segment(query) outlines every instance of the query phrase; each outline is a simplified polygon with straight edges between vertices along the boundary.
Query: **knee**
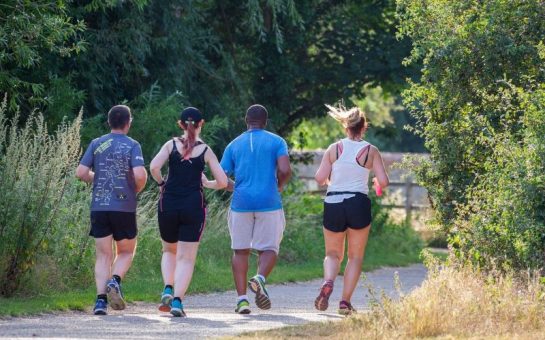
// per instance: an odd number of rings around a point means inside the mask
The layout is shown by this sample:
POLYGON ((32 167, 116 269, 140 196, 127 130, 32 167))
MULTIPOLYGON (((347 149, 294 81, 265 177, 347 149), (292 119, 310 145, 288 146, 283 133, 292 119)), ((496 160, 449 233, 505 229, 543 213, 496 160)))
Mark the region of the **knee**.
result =
POLYGON ((195 262, 196 258, 196 254, 185 253, 183 252, 178 252, 176 255, 176 261, 179 262, 195 262))
POLYGON ((110 263, 113 261, 113 256, 112 252, 102 251, 98 251, 97 249, 96 256, 96 260, 105 262, 110 263))
POLYGON ((163 253, 176 254, 176 244, 172 245, 174 246, 168 245, 164 245, 162 251, 163 253))
POLYGON ((234 255, 237 256, 249 256, 250 254, 250 249, 235 249, 234 251, 234 255))
POLYGON ((326 257, 339 262, 342 262, 344 258, 343 254, 337 251, 330 251, 326 253, 326 257))
POLYGON ((363 255, 359 254, 350 254, 349 252, 348 256, 348 260, 352 262, 363 262, 363 255))
POLYGON ((121 249, 117 251, 117 256, 128 257, 132 257, 134 254, 134 249, 121 249))

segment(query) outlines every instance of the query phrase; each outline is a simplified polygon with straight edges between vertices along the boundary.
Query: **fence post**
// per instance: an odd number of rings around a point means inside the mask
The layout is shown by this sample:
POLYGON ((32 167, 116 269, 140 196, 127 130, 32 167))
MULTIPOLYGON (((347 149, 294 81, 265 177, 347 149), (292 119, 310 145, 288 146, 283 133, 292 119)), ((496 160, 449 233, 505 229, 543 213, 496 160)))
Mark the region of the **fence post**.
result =
POLYGON ((412 209, 411 198, 412 180, 411 176, 407 176, 406 178, 405 187, 405 205, 406 219, 406 223, 409 224, 411 223, 411 213, 412 209))

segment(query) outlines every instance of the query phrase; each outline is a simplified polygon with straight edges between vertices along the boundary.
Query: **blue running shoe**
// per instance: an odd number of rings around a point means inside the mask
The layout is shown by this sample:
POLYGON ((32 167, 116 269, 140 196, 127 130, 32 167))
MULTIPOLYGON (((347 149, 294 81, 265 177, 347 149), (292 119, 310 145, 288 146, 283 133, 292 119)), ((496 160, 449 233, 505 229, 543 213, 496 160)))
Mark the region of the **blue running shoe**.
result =
POLYGON ((107 302, 103 299, 97 299, 93 310, 95 316, 96 315, 107 315, 107 302))
POLYGON ((165 287, 161 297, 161 304, 160 304, 158 309, 162 312, 168 312, 172 309, 171 308, 170 306, 173 299, 173 292, 172 288, 168 287, 169 288, 165 287))
POLYGON ((175 317, 186 317, 186 315, 183 309, 183 305, 179 299, 174 299, 171 304, 170 313, 175 317))
POLYGON ((107 282, 107 295, 111 305, 114 310, 121 310, 125 309, 126 305, 124 300, 123 295, 120 284, 114 279, 113 278, 107 282))

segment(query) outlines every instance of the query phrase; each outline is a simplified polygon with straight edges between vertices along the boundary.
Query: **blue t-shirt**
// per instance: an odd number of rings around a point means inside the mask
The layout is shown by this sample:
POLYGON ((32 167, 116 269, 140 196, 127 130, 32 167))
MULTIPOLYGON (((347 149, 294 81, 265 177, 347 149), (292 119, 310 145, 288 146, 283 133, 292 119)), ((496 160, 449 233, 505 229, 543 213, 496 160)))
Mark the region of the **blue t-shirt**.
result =
POLYGON ((137 141, 123 134, 110 133, 95 139, 91 142, 79 164, 89 167, 95 172, 92 197, 91 211, 110 211, 135 212, 137 204, 135 188, 136 188, 132 167, 144 166, 144 161, 140 145, 137 141))
POLYGON ((258 212, 278 210, 282 208, 281 196, 279 192, 276 174, 278 158, 289 154, 286 142, 279 136, 261 129, 253 129, 245 132, 232 141, 225 149, 221 162, 221 166, 228 175, 234 175, 235 183, 231 209, 237 212, 258 212))

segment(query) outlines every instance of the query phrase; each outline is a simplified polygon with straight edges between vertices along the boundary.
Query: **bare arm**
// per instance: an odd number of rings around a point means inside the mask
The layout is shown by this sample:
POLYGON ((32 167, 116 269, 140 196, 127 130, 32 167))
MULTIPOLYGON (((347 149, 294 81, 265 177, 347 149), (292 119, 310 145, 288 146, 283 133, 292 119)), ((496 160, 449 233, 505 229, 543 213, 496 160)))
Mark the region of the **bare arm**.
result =
POLYGON ((146 170, 144 166, 137 166, 132 169, 134 176, 136 186, 135 190, 137 193, 141 192, 144 188, 146 184, 148 175, 146 170))
POLYGON ((324 154, 320 165, 315 175, 315 179, 320 186, 323 186, 328 184, 332 168, 331 156, 330 155, 332 149, 332 145, 330 145, 324 154))
POLYGON ((287 156, 282 156, 277 159, 277 171, 278 189, 281 193, 283 189, 283 188, 287 183, 291 177, 292 172, 288 154, 287 156))
POLYGON ((203 185, 208 188, 217 190, 219 189, 223 189, 228 187, 228 179, 219 162, 216 155, 214 153, 209 147, 205 154, 205 160, 209 167, 215 180, 209 182, 203 174, 203 185))
POLYGON ((154 180, 158 183, 162 183, 164 180, 161 173, 161 169, 165 163, 168 159, 170 152, 168 149, 168 145, 172 143, 168 142, 163 145, 163 146, 158 153, 153 159, 150 164, 150 173, 154 180))
POLYGON ((372 146, 371 149, 373 153, 373 164, 372 169, 379 184, 381 188, 386 188, 389 184, 389 178, 386 172, 383 161, 382 157, 378 149, 374 146, 372 146))
POLYGON ((76 173, 76 177, 83 181, 88 183, 92 183, 93 182, 95 173, 88 167, 84 165, 81 164, 77 166, 76 173))

